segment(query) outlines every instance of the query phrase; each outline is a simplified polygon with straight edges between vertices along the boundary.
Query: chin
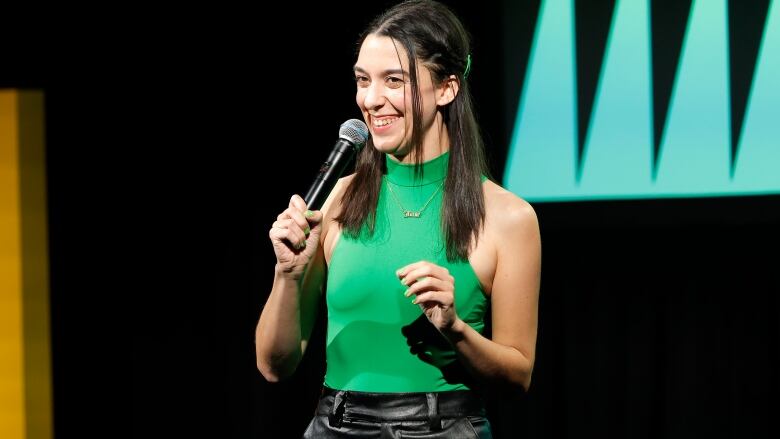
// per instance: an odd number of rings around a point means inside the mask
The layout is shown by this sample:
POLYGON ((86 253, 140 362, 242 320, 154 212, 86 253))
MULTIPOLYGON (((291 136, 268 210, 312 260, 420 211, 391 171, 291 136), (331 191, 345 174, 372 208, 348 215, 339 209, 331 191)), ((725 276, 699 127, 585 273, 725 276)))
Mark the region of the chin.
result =
POLYGON ((375 137, 373 140, 373 145, 376 150, 380 152, 387 153, 391 153, 395 152, 398 148, 398 144, 394 142, 390 142, 382 140, 378 142, 375 137))
POLYGON ((397 143, 379 142, 381 143, 374 142, 374 149, 385 154, 401 155, 405 155, 406 151, 405 148, 400 147, 397 143))

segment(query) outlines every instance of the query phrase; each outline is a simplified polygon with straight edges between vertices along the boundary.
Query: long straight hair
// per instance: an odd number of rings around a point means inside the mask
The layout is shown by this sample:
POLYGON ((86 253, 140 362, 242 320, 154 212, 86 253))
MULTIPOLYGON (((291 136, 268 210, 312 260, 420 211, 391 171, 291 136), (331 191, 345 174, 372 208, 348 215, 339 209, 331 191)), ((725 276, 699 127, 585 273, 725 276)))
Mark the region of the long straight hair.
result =
MULTIPOLYGON (((387 36, 405 49, 409 61, 412 98, 412 120, 411 146, 415 162, 415 174, 420 175, 422 171, 423 144, 422 111, 417 68, 418 61, 432 72, 434 83, 439 84, 451 75, 456 75, 460 85, 455 100, 440 109, 450 140, 450 155, 446 182, 444 186, 441 225, 446 245, 447 261, 467 261, 472 235, 476 241, 485 219, 485 209, 481 178, 482 174, 489 175, 484 155, 484 146, 474 114, 468 84, 464 75, 469 64, 470 50, 469 36, 459 19, 445 6, 434 1, 414 0, 398 4, 377 17, 361 35, 358 44, 358 51, 368 35, 387 36)), ((341 224, 343 234, 357 239, 366 223, 370 234, 374 232, 377 206, 383 175, 386 171, 384 153, 376 150, 370 138, 356 159, 355 174, 343 196, 339 215, 334 219, 341 224)))

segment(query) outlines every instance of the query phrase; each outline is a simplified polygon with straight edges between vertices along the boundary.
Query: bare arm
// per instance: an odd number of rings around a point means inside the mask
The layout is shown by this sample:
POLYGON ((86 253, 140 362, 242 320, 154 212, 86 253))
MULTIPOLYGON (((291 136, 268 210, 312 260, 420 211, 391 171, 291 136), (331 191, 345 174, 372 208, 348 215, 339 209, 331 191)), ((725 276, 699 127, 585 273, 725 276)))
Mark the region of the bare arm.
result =
POLYGON ((511 383, 529 389, 534 361, 537 327, 537 317, 541 262, 541 247, 539 230, 536 216, 529 204, 507 193, 501 197, 513 197, 493 205, 501 207, 491 216, 495 219, 491 226, 491 233, 497 237, 497 263, 492 287, 491 298, 493 322, 493 339, 489 339, 480 334, 459 318, 454 307, 454 280, 445 268, 426 261, 417 262, 399 270, 399 276, 405 284, 410 286, 405 295, 418 294, 414 302, 420 304, 430 321, 454 346, 459 359, 474 377, 483 382, 500 384, 511 383))
POLYGON ((324 237, 323 226, 327 225, 328 217, 327 213, 332 203, 340 195, 344 179, 341 178, 320 211, 309 218, 305 218, 306 204, 300 196, 294 195, 287 210, 280 214, 269 233, 277 258, 272 289, 257 324, 255 338, 257 366, 261 373, 268 381, 276 382, 289 376, 295 371, 303 356, 317 316, 317 311, 324 287, 326 268, 323 246, 324 237), (311 231, 307 233, 307 225, 311 225, 311 231))
POLYGON ((499 222, 498 232, 502 238, 501 243, 497 248, 497 265, 491 294, 492 324, 492 340, 486 338, 459 319, 445 335, 453 344, 461 360, 474 375, 486 381, 501 381, 520 385, 527 390, 530 385, 536 344, 541 263, 541 244, 537 218, 530 205, 515 203, 503 212, 503 217, 499 222))
POLYGON ((291 276, 281 264, 276 264, 273 284, 271 292, 261 314, 256 330, 255 340, 256 348, 257 367, 268 381, 276 382, 289 376, 294 372, 303 357, 316 317, 322 289, 322 282, 324 275, 324 259, 322 255, 322 246, 318 245, 317 252, 309 263, 301 277, 291 276))

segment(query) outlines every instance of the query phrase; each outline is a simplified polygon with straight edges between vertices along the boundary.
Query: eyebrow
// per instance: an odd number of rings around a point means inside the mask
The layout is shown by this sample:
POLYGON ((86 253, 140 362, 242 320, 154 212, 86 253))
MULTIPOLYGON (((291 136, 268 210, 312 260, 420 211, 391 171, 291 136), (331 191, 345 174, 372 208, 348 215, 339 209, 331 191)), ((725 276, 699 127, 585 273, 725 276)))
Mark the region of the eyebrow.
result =
MULTIPOLYGON (((409 73, 408 72, 402 69, 390 69, 382 72, 382 76, 384 76, 392 74, 398 74, 407 75, 408 77, 409 73)), ((356 72, 365 73, 363 74, 368 74, 368 72, 362 68, 357 65, 353 67, 353 71, 356 72)))

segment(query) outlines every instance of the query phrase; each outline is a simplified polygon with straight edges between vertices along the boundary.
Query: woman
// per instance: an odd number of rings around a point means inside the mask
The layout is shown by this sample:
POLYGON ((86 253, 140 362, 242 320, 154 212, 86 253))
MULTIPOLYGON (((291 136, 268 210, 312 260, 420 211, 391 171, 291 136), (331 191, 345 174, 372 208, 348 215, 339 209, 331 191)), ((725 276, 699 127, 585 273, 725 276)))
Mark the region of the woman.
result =
POLYGON ((318 410, 303 437, 395 437, 406 434, 416 437, 492 437, 477 388, 489 384, 529 387, 534 360, 540 268, 540 240, 537 219, 530 205, 486 178, 482 144, 469 95, 467 77, 471 63, 468 36, 458 18, 447 8, 433 1, 409 1, 393 7, 373 21, 361 37, 355 71, 356 100, 372 135, 357 159, 355 173, 341 179, 320 211, 309 211, 302 197, 294 195, 269 232, 277 258, 274 283, 256 330, 257 367, 268 381, 277 381, 293 373, 305 351, 320 301, 324 298, 328 308, 327 369, 318 410), (492 340, 482 335, 486 310, 492 312, 492 340))

